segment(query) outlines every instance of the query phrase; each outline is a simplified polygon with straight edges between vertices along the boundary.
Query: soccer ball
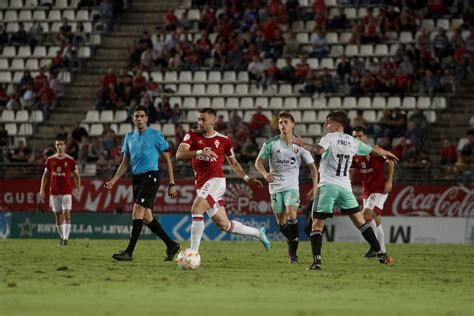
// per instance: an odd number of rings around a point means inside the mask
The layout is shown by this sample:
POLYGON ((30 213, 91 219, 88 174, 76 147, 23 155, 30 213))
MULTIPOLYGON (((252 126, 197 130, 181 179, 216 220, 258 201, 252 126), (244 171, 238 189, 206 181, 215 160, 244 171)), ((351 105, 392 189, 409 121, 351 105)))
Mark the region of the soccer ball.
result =
POLYGON ((179 253, 177 259, 177 263, 179 268, 185 270, 195 270, 199 268, 201 262, 201 258, 198 252, 192 249, 189 248, 184 250, 179 253))

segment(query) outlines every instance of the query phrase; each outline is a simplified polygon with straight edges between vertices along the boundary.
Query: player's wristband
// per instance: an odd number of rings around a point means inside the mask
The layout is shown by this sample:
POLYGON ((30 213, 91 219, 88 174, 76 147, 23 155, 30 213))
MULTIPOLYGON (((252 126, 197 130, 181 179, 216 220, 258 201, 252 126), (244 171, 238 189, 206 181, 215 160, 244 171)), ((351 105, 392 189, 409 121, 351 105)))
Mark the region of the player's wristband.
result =
POLYGON ((196 152, 196 156, 198 156, 202 154, 203 150, 197 150, 196 152))
POLYGON ((243 178, 244 181, 248 182, 250 178, 248 175, 245 175, 243 178))
POLYGON ((168 186, 168 188, 174 187, 175 185, 175 183, 169 183, 168 186))

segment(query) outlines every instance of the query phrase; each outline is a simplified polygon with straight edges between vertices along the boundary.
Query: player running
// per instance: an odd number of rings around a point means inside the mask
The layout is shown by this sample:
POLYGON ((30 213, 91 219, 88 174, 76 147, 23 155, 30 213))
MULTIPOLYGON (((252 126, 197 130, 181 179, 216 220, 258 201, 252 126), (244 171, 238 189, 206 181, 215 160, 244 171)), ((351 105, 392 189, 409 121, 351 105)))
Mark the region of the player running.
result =
POLYGON ((294 143, 322 156, 319 170, 320 174, 320 180, 317 197, 313 204, 312 211, 313 221, 310 239, 314 261, 308 269, 321 269, 322 232, 324 228, 325 219, 333 217, 333 206, 339 207, 343 214, 349 215, 352 221, 376 253, 380 263, 385 264, 391 263, 392 259, 382 252, 374 232, 360 211, 358 203, 353 193, 349 177, 349 169, 355 155, 365 156, 371 153, 381 156, 385 156, 389 159, 397 161, 397 157, 391 153, 379 147, 372 147, 361 142, 350 135, 344 134, 344 127, 348 125, 348 119, 346 113, 342 111, 336 111, 329 114, 326 119, 325 128, 327 134, 321 139, 318 145, 306 144, 301 137, 295 138, 294 143))
POLYGON ((264 226, 258 229, 244 225, 237 221, 228 219, 224 206, 223 198, 226 188, 226 181, 222 168, 223 163, 226 158, 235 174, 243 179, 248 183, 262 186, 261 182, 255 178, 250 178, 244 171, 234 155, 232 142, 230 138, 215 131, 214 127, 216 120, 216 111, 210 108, 202 108, 198 114, 198 129, 189 131, 185 136, 177 151, 176 158, 180 160, 191 159, 195 177, 197 196, 192 206, 191 244, 190 248, 198 251, 205 226, 203 213, 207 214, 221 230, 235 234, 253 236, 259 239, 268 251, 271 246, 266 236, 264 226))
POLYGON ((71 174, 74 178, 75 186, 74 194, 77 199, 80 195, 81 180, 76 161, 65 152, 66 142, 64 139, 58 138, 55 142, 56 153, 48 158, 45 163, 45 169, 41 181, 39 196, 40 200, 44 200, 46 187, 49 180, 50 184, 50 205, 55 217, 56 226, 60 237, 59 246, 67 246, 71 229, 71 222, 72 196, 73 188, 71 178, 71 174))
MULTIPOLYGON (((388 196, 392 189, 395 166, 394 161, 386 159, 382 157, 371 154, 366 156, 355 156, 353 160, 353 167, 357 169, 361 175, 363 191, 363 214, 366 220, 375 232, 381 248, 382 252, 386 253, 384 233, 381 223, 381 217, 384 204, 388 196), (384 178, 384 165, 387 164, 387 179, 384 178)), ((368 142, 367 131, 363 126, 356 126, 353 131, 353 137, 360 140, 365 144, 368 142)), ((372 258, 376 257, 376 253, 371 246, 369 250, 364 257, 372 258)))
POLYGON ((279 129, 281 134, 271 138, 263 144, 255 163, 255 167, 269 184, 269 190, 271 197, 271 205, 281 232, 288 239, 288 255, 290 263, 298 263, 298 258, 297 253, 299 237, 298 231, 297 210, 300 204, 299 181, 300 166, 303 159, 310 169, 313 182, 313 186, 307 196, 313 200, 317 191, 318 176, 318 172, 311 153, 307 150, 291 143, 294 139, 293 130, 295 126, 295 121, 292 115, 286 111, 279 114, 279 129), (267 159, 269 162, 270 172, 267 172, 264 163, 267 159))

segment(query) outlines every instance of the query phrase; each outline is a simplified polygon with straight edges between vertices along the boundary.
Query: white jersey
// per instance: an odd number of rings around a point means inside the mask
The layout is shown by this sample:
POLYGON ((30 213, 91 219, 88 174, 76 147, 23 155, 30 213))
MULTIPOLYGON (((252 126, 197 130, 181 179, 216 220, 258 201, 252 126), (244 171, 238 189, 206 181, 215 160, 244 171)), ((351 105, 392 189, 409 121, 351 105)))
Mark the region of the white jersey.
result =
POLYGON ((271 194, 299 188, 299 172, 302 159, 307 164, 314 163, 314 159, 309 151, 295 144, 286 144, 281 138, 281 136, 274 136, 264 143, 259 153, 258 158, 269 161, 270 171, 273 171, 274 175, 274 182, 269 183, 269 190, 271 194))
POLYGON ((371 152, 372 147, 363 143, 347 134, 336 132, 334 133, 329 133, 322 137, 319 143, 325 150, 322 156, 319 168, 320 178, 319 186, 322 186, 326 184, 331 184, 340 186, 350 191, 352 191, 349 175, 349 170, 351 166, 354 155, 366 156, 371 152))

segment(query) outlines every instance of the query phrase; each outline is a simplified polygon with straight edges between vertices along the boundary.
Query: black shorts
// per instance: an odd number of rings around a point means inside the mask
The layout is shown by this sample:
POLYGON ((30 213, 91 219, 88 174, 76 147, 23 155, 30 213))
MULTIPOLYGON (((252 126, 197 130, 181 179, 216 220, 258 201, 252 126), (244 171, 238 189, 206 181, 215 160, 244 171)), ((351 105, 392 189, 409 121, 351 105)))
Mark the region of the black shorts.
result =
POLYGON ((133 193, 134 203, 139 205, 145 208, 153 209, 154 202, 160 183, 159 171, 150 171, 145 173, 134 175, 132 175, 133 193))

